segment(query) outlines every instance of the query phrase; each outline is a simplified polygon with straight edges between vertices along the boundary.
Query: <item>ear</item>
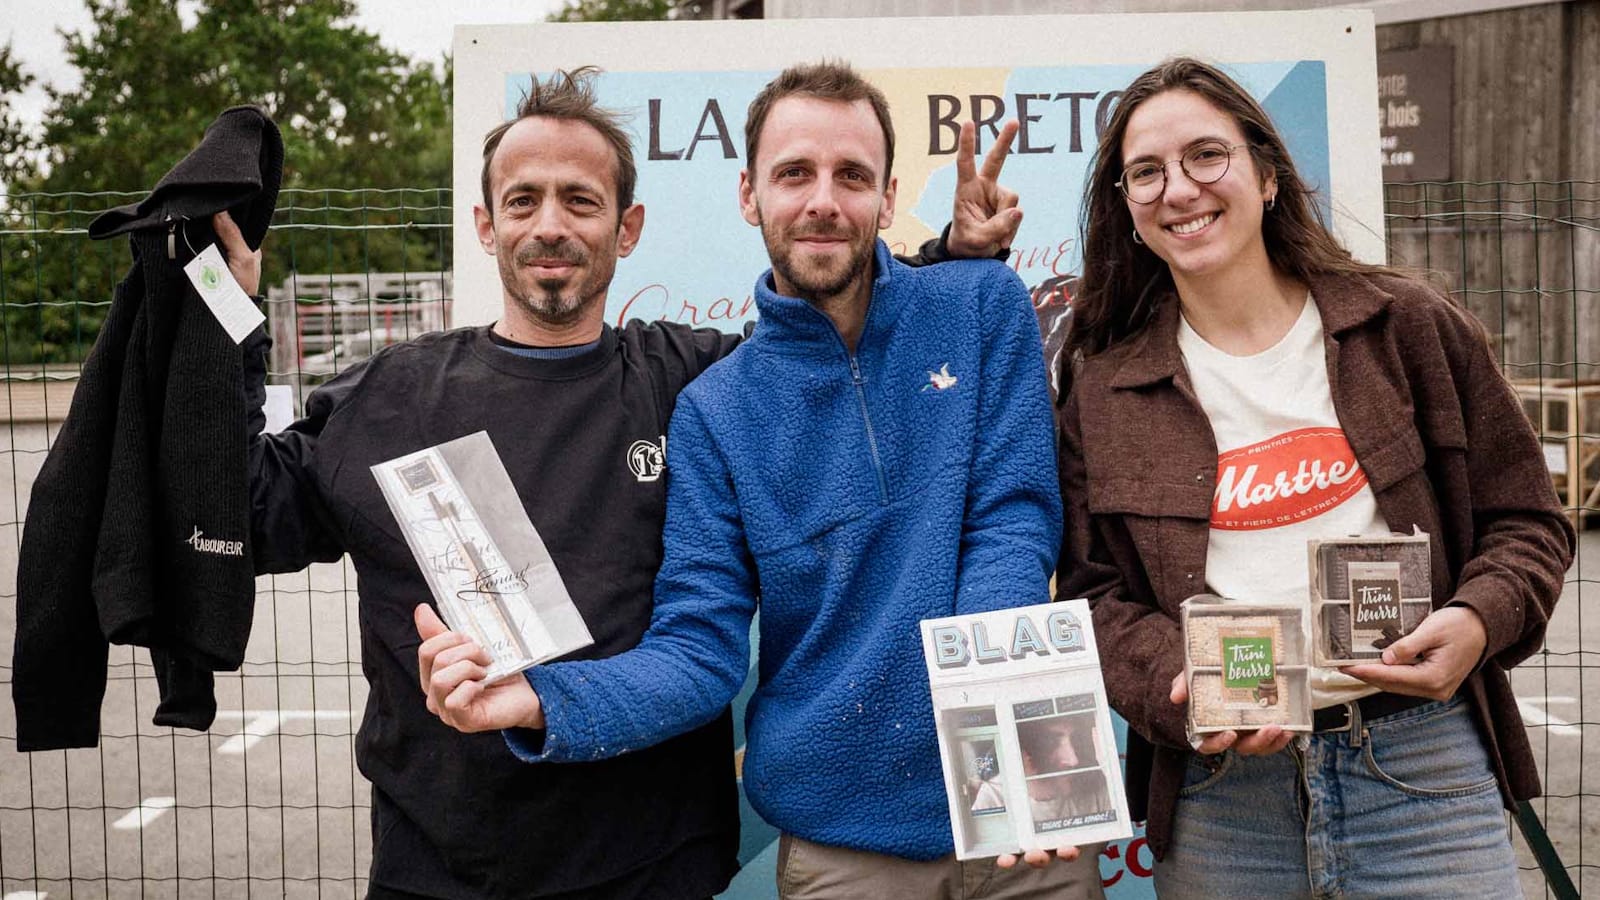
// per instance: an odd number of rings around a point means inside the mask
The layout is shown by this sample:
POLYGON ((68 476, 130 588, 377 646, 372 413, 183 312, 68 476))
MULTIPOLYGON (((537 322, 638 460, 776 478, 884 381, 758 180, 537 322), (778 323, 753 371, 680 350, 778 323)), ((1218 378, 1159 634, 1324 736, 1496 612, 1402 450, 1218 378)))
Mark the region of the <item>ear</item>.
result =
POLYGON ((635 203, 624 211, 619 222, 617 249, 617 257, 627 257, 636 246, 641 235, 645 217, 645 209, 643 204, 635 203))
POLYGON ((740 210, 743 217, 748 224, 759 227, 761 221, 759 208, 754 195, 754 190, 748 169, 742 169, 740 173, 738 190, 740 210))
POLYGON ((897 178, 891 176, 884 192, 884 198, 878 216, 878 230, 888 229, 893 223, 897 190, 897 178))
POLYGON ((1269 171, 1264 176, 1262 180, 1262 201, 1266 202, 1275 198, 1278 192, 1278 188, 1275 171, 1269 171))
POLYGON ((496 255, 496 240, 493 221, 488 210, 482 204, 474 204, 473 211, 475 227, 481 247, 488 254, 492 256, 496 255))

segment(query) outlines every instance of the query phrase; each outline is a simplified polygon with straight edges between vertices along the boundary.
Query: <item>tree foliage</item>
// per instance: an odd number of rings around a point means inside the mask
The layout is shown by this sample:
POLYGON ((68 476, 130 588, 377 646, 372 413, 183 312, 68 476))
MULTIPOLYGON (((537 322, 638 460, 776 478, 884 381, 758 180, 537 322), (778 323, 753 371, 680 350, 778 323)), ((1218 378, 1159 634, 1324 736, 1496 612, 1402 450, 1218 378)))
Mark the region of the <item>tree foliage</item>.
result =
POLYGON ((28 89, 36 79, 25 71, 14 55, 12 46, 0 46, 0 188, 10 188, 35 173, 34 156, 37 141, 16 113, 8 99, 28 89))
POLYGON ((193 145, 205 126, 223 109, 242 103, 257 104, 283 128, 286 148, 286 187, 359 186, 380 187, 446 183, 449 174, 448 83, 441 83, 430 63, 417 64, 382 46, 375 35, 348 22, 355 5, 349 0, 205 0, 187 29, 170 0, 89 0, 92 29, 65 35, 68 58, 83 76, 80 88, 50 91, 52 102, 44 133, 51 170, 44 189, 123 190, 149 186, 193 145))
MULTIPOLYGON (((5 307, 6 359, 68 360, 80 357, 104 313, 105 301, 126 263, 126 250, 67 239, 104 208, 136 200, 198 142, 206 126, 224 109, 244 103, 259 106, 279 124, 285 142, 285 176, 263 284, 281 282, 292 267, 297 273, 436 269, 450 256, 447 233, 398 227, 420 219, 448 222, 451 151, 449 66, 408 60, 350 21, 356 6, 351 0, 202 0, 192 7, 163 0, 87 0, 92 25, 64 36, 67 56, 82 76, 78 88, 52 88, 42 136, 42 168, 19 173, 4 221, 31 234, 0 237, 0 298, 5 307), (134 192, 115 196, 83 194, 104 191, 134 192), (427 188, 402 194, 383 190, 427 188), (319 231, 305 226, 343 226, 319 231)), ((0 100, 18 89, 9 54, 0 55, 0 100)))

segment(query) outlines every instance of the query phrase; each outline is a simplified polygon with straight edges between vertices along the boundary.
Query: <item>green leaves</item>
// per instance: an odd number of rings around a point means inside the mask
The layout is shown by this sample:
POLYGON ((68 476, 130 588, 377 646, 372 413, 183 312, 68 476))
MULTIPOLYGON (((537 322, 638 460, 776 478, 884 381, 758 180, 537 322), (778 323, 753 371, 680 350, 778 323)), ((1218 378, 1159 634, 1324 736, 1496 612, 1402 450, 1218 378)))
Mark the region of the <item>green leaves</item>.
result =
POLYGON ((257 2, 253 0, 206 0, 186 25, 176 5, 161 0, 89 0, 93 31, 67 35, 68 56, 83 76, 80 88, 51 92, 52 110, 44 132, 52 169, 43 190, 135 189, 149 186, 196 141, 206 125, 225 107, 247 103, 261 106, 284 130, 287 165, 285 187, 438 185, 448 182, 449 96, 432 63, 415 63, 381 45, 377 37, 349 22, 355 6, 347 0, 257 2))
POLYGON ((5 99, 26 88, 31 78, 16 65, 8 48, 0 48, 0 174, 11 195, 0 199, 0 302, 6 333, 0 336, 0 354, 7 360, 71 361, 81 358, 104 316, 112 283, 128 263, 125 245, 99 247, 77 233, 100 210, 137 199, 198 142, 206 127, 223 109, 240 104, 259 105, 280 125, 286 147, 284 190, 275 227, 268 245, 263 284, 281 283, 292 267, 299 273, 438 269, 448 265, 449 241, 444 231, 403 227, 449 220, 448 208, 439 210, 439 189, 451 182, 450 62, 411 61, 350 21, 356 5, 348 0, 205 0, 193 5, 160 0, 87 0, 92 26, 63 36, 68 58, 82 76, 78 87, 52 88, 41 140, 34 142, 12 117, 5 99), (428 189, 413 196, 380 193, 403 187, 428 189), (322 195, 294 189, 346 189, 322 195), (134 192, 115 196, 85 196, 100 191, 134 192))

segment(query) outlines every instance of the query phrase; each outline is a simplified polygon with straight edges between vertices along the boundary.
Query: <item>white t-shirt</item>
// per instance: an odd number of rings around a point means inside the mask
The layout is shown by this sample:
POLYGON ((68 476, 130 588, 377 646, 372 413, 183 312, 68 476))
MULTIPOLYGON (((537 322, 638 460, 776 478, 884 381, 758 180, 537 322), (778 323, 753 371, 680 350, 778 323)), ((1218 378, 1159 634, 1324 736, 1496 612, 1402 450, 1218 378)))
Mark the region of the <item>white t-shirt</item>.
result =
MULTIPOLYGON (((1310 623, 1307 540, 1351 536, 1385 535, 1390 532, 1335 413, 1327 374, 1322 318, 1309 294, 1297 321, 1276 345, 1248 357, 1231 356, 1206 342, 1185 320, 1179 323, 1178 343, 1197 397, 1212 426, 1219 452, 1217 484, 1213 499, 1206 564, 1206 587, 1218 596, 1243 602, 1299 603, 1307 608, 1308 640, 1310 623)), ((1375 693, 1376 689, 1331 668, 1312 670, 1313 706, 1320 708, 1375 693)))

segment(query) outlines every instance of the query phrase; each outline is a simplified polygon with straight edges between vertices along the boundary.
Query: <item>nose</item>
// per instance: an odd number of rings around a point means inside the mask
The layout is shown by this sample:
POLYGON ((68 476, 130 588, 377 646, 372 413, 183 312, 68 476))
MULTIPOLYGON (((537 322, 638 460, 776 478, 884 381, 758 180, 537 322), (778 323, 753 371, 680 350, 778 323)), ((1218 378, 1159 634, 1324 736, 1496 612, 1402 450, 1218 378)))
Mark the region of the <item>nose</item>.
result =
POLYGON ((568 228, 564 208, 560 202, 542 202, 529 223, 531 237, 545 243, 558 243, 568 237, 568 228))
POLYGON ((1164 202, 1175 205, 1182 205, 1193 200, 1199 195, 1200 187, 1184 170, 1177 160, 1165 164, 1165 180, 1162 197, 1164 202))
POLYGON ((806 199, 805 212, 808 218, 819 218, 830 219, 838 217, 840 213, 836 189, 831 178, 817 178, 813 183, 812 189, 806 199))

